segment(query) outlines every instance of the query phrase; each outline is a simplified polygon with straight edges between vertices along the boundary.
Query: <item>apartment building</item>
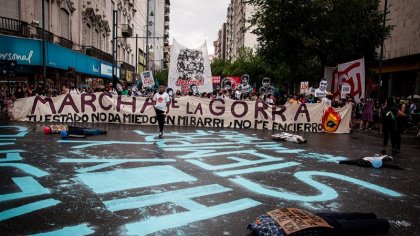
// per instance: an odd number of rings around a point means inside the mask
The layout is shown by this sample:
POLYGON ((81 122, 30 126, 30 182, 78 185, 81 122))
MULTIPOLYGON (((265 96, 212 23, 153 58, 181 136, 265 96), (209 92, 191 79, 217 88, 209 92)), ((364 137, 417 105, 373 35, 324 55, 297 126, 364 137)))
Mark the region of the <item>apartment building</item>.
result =
MULTIPOLYGON (((167 12, 169 17, 169 1, 159 0, 35 0, 0 0, 0 56, 1 66, 14 72, 1 75, 1 81, 7 80, 18 81, 33 84, 43 82, 57 86, 65 85, 70 83, 81 84, 94 80, 102 85, 112 78, 112 64, 116 66, 115 74, 121 81, 134 82, 137 74, 146 69, 146 24, 148 3, 163 1, 160 5, 156 2, 156 7, 163 20, 167 12), (114 16, 117 30, 114 34, 113 20, 114 16), (46 78, 42 78, 46 67, 46 78), (16 64, 11 69, 9 64, 16 64), (43 14, 45 21, 44 25, 43 14)), ((152 14, 149 20, 155 22, 153 27, 164 35, 165 31, 158 27, 164 28, 164 21, 156 21, 152 14)), ((162 47, 151 51, 156 53, 159 49, 163 58, 165 49, 162 47)), ((153 41, 148 48, 154 48, 153 41)), ((162 46, 164 42, 162 37, 162 46)))
POLYGON ((227 9, 226 21, 222 26, 218 34, 218 39, 213 43, 215 47, 215 55, 217 58, 235 61, 239 56, 240 51, 245 47, 255 49, 257 45, 257 36, 252 33, 253 28, 248 21, 254 12, 255 10, 253 6, 244 2, 240 0, 232 0, 227 9))

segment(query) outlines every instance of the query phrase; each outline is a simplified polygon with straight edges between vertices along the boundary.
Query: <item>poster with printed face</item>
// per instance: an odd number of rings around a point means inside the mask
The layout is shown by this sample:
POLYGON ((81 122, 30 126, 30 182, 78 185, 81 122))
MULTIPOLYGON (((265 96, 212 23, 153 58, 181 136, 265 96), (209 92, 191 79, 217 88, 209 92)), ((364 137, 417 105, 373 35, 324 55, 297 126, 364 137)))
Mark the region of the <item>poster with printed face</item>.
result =
POLYGON ((196 85, 197 89, 200 93, 205 92, 213 92, 213 87, 212 78, 206 43, 205 43, 200 47, 196 49, 189 49, 180 44, 174 39, 171 51, 171 60, 169 69, 168 86, 174 90, 179 90, 187 94, 191 89, 191 85, 196 85))
POLYGON ((144 87, 151 87, 155 84, 152 71, 145 71, 141 73, 141 78, 143 86, 144 87))
POLYGON ((320 99, 325 98, 327 94, 327 91, 328 83, 326 79, 321 79, 320 84, 319 82, 319 86, 316 90, 315 88, 315 97, 319 98, 320 99))

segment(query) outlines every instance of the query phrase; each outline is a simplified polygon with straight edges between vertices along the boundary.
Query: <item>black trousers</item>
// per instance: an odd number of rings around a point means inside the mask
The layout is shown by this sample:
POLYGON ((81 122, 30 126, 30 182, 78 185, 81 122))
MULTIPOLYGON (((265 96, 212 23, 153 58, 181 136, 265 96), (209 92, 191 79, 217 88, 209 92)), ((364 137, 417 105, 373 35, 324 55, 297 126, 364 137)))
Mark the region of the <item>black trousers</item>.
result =
POLYGON ((165 119, 165 112, 161 110, 155 108, 156 116, 156 118, 158 122, 160 132, 163 132, 164 125, 165 119))
POLYGON ((317 215, 325 220, 329 224, 334 227, 327 235, 354 235, 370 233, 375 233, 384 232, 388 231, 390 226, 388 221, 384 219, 378 219, 376 215, 372 213, 361 213, 355 212, 353 213, 317 213, 317 215))
POLYGON ((388 127, 387 126, 383 126, 383 136, 384 134, 383 141, 383 145, 385 148, 388 144, 389 138, 391 139, 391 143, 392 149, 395 149, 400 150, 401 143, 401 139, 400 132, 397 130, 392 130, 388 127))

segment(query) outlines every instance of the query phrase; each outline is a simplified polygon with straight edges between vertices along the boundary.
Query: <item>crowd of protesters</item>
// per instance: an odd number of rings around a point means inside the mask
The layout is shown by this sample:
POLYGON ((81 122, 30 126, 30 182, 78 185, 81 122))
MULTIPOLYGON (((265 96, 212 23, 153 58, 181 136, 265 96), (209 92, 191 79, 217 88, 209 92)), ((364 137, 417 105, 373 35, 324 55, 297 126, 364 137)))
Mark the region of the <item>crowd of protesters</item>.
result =
MULTIPOLYGON (((241 77, 241 83, 234 87, 228 83, 223 84, 210 93, 200 93, 196 85, 191 85, 187 91, 181 92, 180 90, 174 91, 169 87, 167 91, 171 97, 192 96, 213 99, 245 100, 252 101, 261 100, 270 105, 280 105, 310 103, 315 103, 320 102, 325 98, 335 108, 342 107, 348 104, 352 105, 352 120, 351 125, 352 129, 368 130, 375 129, 382 133, 381 118, 381 113, 385 104, 375 99, 361 99, 357 103, 351 95, 341 98, 338 94, 334 95, 327 92, 325 97, 321 99, 315 96, 316 92, 313 91, 305 94, 289 94, 280 92, 271 85, 268 78, 264 78, 262 87, 258 90, 248 84, 249 78, 248 74, 241 77)), ((144 88, 138 84, 129 85, 125 83, 119 83, 115 84, 111 82, 106 85, 100 85, 94 88, 88 87, 78 88, 71 82, 68 87, 64 85, 60 88, 52 86, 32 85, 28 86, 24 83, 12 83, 8 84, 4 83, 0 85, 0 101, 2 118, 7 117, 7 107, 10 107, 16 99, 39 95, 52 97, 67 94, 72 94, 102 92, 107 92, 117 95, 152 97, 157 92, 157 88, 144 88)), ((416 127, 418 122, 418 117, 416 114, 420 112, 419 105, 413 98, 394 97, 393 100, 401 112, 405 116, 398 116, 398 121, 399 129, 403 134, 412 127, 416 127)))

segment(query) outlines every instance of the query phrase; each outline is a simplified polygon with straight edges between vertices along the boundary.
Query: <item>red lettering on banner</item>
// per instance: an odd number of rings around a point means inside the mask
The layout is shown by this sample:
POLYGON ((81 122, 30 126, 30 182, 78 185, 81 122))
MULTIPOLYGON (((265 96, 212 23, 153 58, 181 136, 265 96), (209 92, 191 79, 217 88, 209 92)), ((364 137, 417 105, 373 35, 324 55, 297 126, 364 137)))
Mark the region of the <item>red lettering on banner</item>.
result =
POLYGON ((222 103, 224 106, 225 102, 223 99, 212 99, 210 102, 209 107, 210 113, 215 116, 219 116, 224 114, 225 111, 225 107, 223 106, 216 106, 215 108, 219 110, 219 112, 216 112, 213 108, 213 106, 214 102, 218 101, 222 103))
POLYGON ((356 69, 361 66, 361 63, 360 62, 356 62, 345 69, 344 71, 340 72, 339 72, 342 83, 346 83, 349 84, 351 89, 350 94, 353 96, 358 96, 356 95, 362 96, 362 88, 360 72, 356 74, 356 78, 349 76, 349 72, 353 70, 354 69, 356 69))
POLYGON ((304 114, 306 115, 307 122, 310 122, 310 118, 308 109, 307 108, 306 104, 300 104, 300 105, 295 115, 294 120, 295 122, 298 118, 299 114, 303 113, 304 114))
POLYGON ((178 78, 176 82, 177 87, 178 86, 191 85, 195 84, 193 85, 204 85, 204 80, 187 80, 179 78, 178 78))
POLYGON ((91 107, 93 112, 96 112, 96 108, 94 104, 92 103, 96 100, 96 96, 97 95, 93 94, 83 93, 85 94, 81 94, 81 111, 84 112, 85 112, 85 108, 86 106, 90 106, 91 107), (90 99, 85 98, 87 97, 90 97, 90 99))
POLYGON ((112 105, 107 106, 105 107, 103 103, 103 100, 104 96, 108 96, 108 97, 112 98, 112 95, 108 93, 102 93, 99 97, 99 105, 101 108, 102 109, 106 111, 106 110, 110 110, 112 107, 112 105))
POLYGON ((79 111, 72 98, 71 94, 67 94, 64 99, 58 111, 58 113, 61 113, 63 110, 65 106, 70 106, 72 107, 74 112, 79 113, 79 111))
POLYGON ((54 104, 51 98, 50 97, 46 97, 44 100, 41 96, 36 96, 34 100, 33 105, 31 110, 31 114, 34 114, 37 106, 38 101, 44 104, 48 103, 52 113, 55 114, 56 114, 56 108, 55 110, 54 104))
POLYGON ((141 110, 141 113, 145 113, 144 112, 147 107, 147 106, 151 106, 153 107, 154 105, 153 100, 151 98, 146 98, 146 99, 141 110))

